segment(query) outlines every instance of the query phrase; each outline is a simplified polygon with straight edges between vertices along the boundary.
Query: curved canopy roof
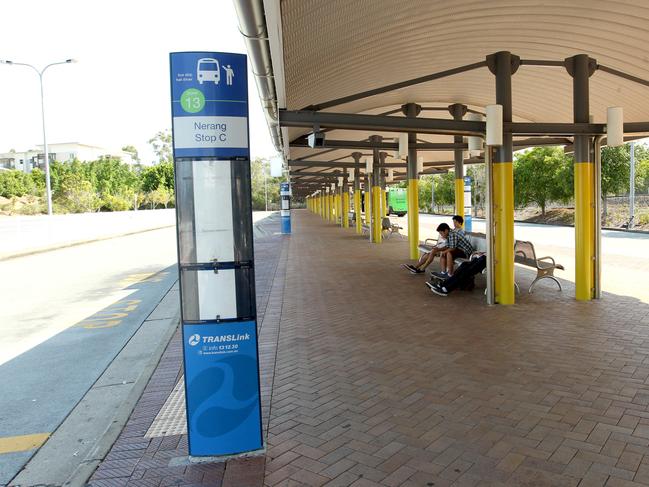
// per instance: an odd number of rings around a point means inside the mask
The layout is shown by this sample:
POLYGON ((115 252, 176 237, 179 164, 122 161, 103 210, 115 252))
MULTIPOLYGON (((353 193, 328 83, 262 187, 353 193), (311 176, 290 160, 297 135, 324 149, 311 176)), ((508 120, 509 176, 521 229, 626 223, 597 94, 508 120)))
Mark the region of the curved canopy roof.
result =
MULTIPOLYGON (((607 106, 623 106, 625 122, 649 121, 649 87, 641 83, 649 78, 649 3, 644 0, 613 1, 609 0, 518 0, 514 2, 503 0, 278 0, 280 14, 274 24, 267 27, 274 48, 273 64, 280 108, 298 110, 384 86, 483 61, 489 55, 499 51, 508 51, 524 60, 558 61, 556 66, 521 65, 512 78, 513 121, 546 122, 573 122, 572 79, 560 62, 575 54, 586 54, 595 59, 599 65, 640 78, 639 83, 599 69, 590 77, 590 110, 595 122, 605 123, 607 106)), ((422 112, 421 117, 452 118, 444 108, 453 103, 462 103, 479 112, 487 105, 495 103, 495 78, 486 66, 468 71, 324 108, 324 112, 378 114, 397 110, 403 104, 413 102, 436 111, 422 112)), ((290 150, 290 159, 352 161, 349 148, 327 151, 293 146, 290 150)), ((331 130, 326 133, 328 139, 365 141, 374 132, 331 130)), ((453 161, 453 152, 426 152, 425 161, 453 161)), ((419 135, 421 141, 452 143, 453 136, 419 135)), ((307 133, 310 128, 288 128, 288 140, 292 141, 307 133)), ((378 132, 393 139, 398 134, 378 132)))

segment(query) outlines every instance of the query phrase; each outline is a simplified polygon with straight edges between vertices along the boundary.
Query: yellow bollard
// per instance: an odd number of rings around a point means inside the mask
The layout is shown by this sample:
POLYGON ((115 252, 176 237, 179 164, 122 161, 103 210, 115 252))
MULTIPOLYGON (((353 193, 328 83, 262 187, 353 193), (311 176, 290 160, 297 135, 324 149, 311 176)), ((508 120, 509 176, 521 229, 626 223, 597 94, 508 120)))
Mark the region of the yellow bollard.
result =
POLYGON ((370 200, 371 190, 372 189, 368 188, 365 190, 364 197, 364 207, 365 223, 366 225, 370 225, 371 220, 370 211, 370 200))
POLYGON ((495 241, 494 257, 495 269, 495 289, 496 299, 499 304, 506 305, 515 304, 514 253, 514 219, 513 164, 509 162, 499 162, 493 164, 493 213, 495 241))
POLYGON ((356 234, 362 234, 361 205, 361 194, 360 190, 354 190, 354 206, 355 216, 356 234))
POLYGON ((464 180, 458 177, 455 181, 455 214, 464 217, 464 180))
POLYGON ((587 162, 575 162, 574 167, 575 202, 575 299, 582 301, 587 301, 593 299, 594 275, 594 241, 595 235, 594 226, 594 196, 593 192, 594 184, 594 164, 587 162))
POLYGON ((381 243, 382 239, 382 229, 381 208, 381 204, 380 200, 381 196, 381 190, 379 186, 372 186, 372 205, 373 227, 373 243, 381 243))

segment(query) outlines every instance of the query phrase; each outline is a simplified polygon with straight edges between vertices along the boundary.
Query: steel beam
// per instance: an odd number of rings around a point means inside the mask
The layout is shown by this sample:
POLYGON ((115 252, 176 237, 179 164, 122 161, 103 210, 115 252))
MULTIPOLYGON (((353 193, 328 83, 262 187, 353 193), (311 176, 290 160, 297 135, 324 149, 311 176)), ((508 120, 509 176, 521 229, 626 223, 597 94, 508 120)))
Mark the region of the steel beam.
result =
MULTIPOLYGON (((362 150, 364 149, 371 150, 375 148, 382 150, 396 150, 398 147, 398 143, 390 142, 379 142, 376 148, 371 142, 365 141, 333 140, 325 139, 324 145, 321 149, 343 149, 362 150)), ((423 142, 416 144, 418 150, 432 151, 439 150, 444 150, 467 149, 468 145, 465 143, 458 144, 452 143, 433 143, 423 142)), ((305 140, 300 139, 291 143, 289 147, 300 148, 310 148, 305 140)))
MULTIPOLYGON (((354 130, 425 133, 447 135, 482 135, 485 129, 485 122, 464 120, 458 121, 441 119, 389 117, 385 116, 337 113, 326 113, 280 110, 280 125, 288 127, 301 127, 312 128, 314 124, 336 128, 354 130)), ((539 136, 554 135, 558 136, 589 135, 598 135, 605 134, 606 124, 595 123, 508 122, 504 121, 504 131, 516 136, 539 136)), ((629 122, 624 124, 625 134, 640 133, 649 133, 649 121, 629 122)), ((365 141, 331 141, 337 146, 333 149, 345 147, 363 149, 375 148, 365 141), (344 144, 355 144, 348 147, 344 144)), ((429 144, 416 148, 420 150, 451 150, 457 148, 448 144, 429 144)), ((389 150, 396 150, 397 144, 383 141, 378 149, 389 150)), ((298 147, 305 147, 306 145, 294 145, 298 147)))
POLYGON ((327 113, 311 111, 297 111, 279 110, 279 122, 282 127, 298 127, 311 128, 315 125, 326 128, 391 132, 405 132, 453 135, 482 135, 485 130, 485 122, 479 121, 457 121, 445 119, 411 118, 357 114, 333 113, 327 113))

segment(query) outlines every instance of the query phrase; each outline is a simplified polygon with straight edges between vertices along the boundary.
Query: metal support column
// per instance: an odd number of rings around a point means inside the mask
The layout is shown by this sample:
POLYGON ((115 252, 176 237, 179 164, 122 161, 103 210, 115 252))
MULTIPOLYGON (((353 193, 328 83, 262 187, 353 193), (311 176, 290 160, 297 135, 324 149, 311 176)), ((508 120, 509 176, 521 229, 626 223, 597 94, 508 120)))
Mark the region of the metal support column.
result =
POLYGON ((324 185, 321 187, 320 196, 320 215, 323 220, 325 219, 326 211, 326 189, 324 185))
POLYGON ((387 152, 380 152, 379 155, 380 164, 379 175, 379 180, 381 191, 381 196, 380 194, 381 202, 381 218, 384 218, 388 216, 388 213, 386 197, 386 172, 385 165, 388 154, 387 152))
MULTIPOLYGON (((455 188, 455 214, 464 217, 464 168, 463 157, 464 151, 461 149, 454 149, 454 156, 455 188)), ((449 111, 455 121, 461 121, 467 110, 467 106, 462 104, 457 103, 449 106, 449 111)), ((463 143, 463 136, 454 136, 454 143, 459 144, 463 143)))
POLYGON ((349 228, 349 195, 348 174, 345 168, 343 173, 342 196, 342 212, 341 210, 342 226, 344 228, 349 228))
POLYGON ((370 172, 365 174, 364 189, 364 217, 365 225, 369 228, 368 233, 370 242, 372 241, 371 222, 371 176, 370 172))
MULTIPOLYGON (((514 203, 513 180, 513 144, 512 133, 503 131, 503 145, 496 149, 493 162, 493 191, 492 196, 494 244, 493 252, 496 301, 500 304, 507 305, 514 304, 515 300, 514 241, 514 203)), ((496 76, 496 103, 503 106, 503 123, 506 124, 512 121, 512 74, 515 73, 520 62, 519 58, 506 51, 501 51, 487 57, 488 68, 496 76)))
MULTIPOLYGON (((595 189, 595 169, 590 152, 591 144, 589 135, 574 135, 574 174, 575 196, 575 296, 577 300, 584 301, 591 300, 594 296, 595 262, 595 244, 596 232, 600 231, 595 229, 594 199, 595 189)), ((589 79, 595 70, 596 61, 583 53, 566 59, 565 64, 567 71, 573 78, 573 117, 575 123, 588 123, 590 114, 589 107, 589 79)))
MULTIPOLYGON (((381 243, 382 239, 381 214, 381 198, 380 175, 380 165, 379 148, 375 147, 373 150, 373 165, 371 199, 372 215, 372 239, 374 243, 381 243)), ((370 143, 375 144, 380 144, 382 141, 382 136, 376 135, 369 136, 370 143)))
MULTIPOLYGON (((355 221, 356 233, 360 235, 362 233, 361 206, 360 171, 358 167, 354 167, 354 203, 355 221)), ((352 156, 356 164, 360 164, 360 159, 363 155, 359 152, 353 152, 352 156)))
MULTIPOLYGON (((412 259, 417 259, 419 254, 418 250, 419 240, 418 184, 417 161, 417 152, 416 148, 417 138, 417 133, 408 133, 408 147, 407 170, 408 188, 407 192, 408 208, 408 225, 409 257, 412 259)), ((409 118, 416 118, 421 111, 421 106, 414 103, 408 103, 401 107, 404 114, 409 118)))

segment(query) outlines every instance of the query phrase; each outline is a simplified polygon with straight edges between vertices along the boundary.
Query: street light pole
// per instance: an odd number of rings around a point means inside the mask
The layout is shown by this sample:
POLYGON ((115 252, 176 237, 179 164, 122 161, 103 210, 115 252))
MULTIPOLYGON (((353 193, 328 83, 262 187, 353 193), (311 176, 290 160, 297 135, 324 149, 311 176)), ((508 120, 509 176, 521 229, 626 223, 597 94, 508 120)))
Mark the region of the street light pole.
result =
POLYGON ((68 59, 64 61, 52 63, 47 65, 40 71, 34 66, 30 64, 14 62, 9 60, 0 60, 0 63, 9 65, 26 66, 34 70, 39 76, 41 100, 42 121, 44 158, 45 168, 46 188, 48 215, 53 215, 52 206, 51 185, 49 159, 48 149, 46 135, 44 104, 43 75, 48 68, 55 65, 64 64, 75 63, 75 59, 68 59))

